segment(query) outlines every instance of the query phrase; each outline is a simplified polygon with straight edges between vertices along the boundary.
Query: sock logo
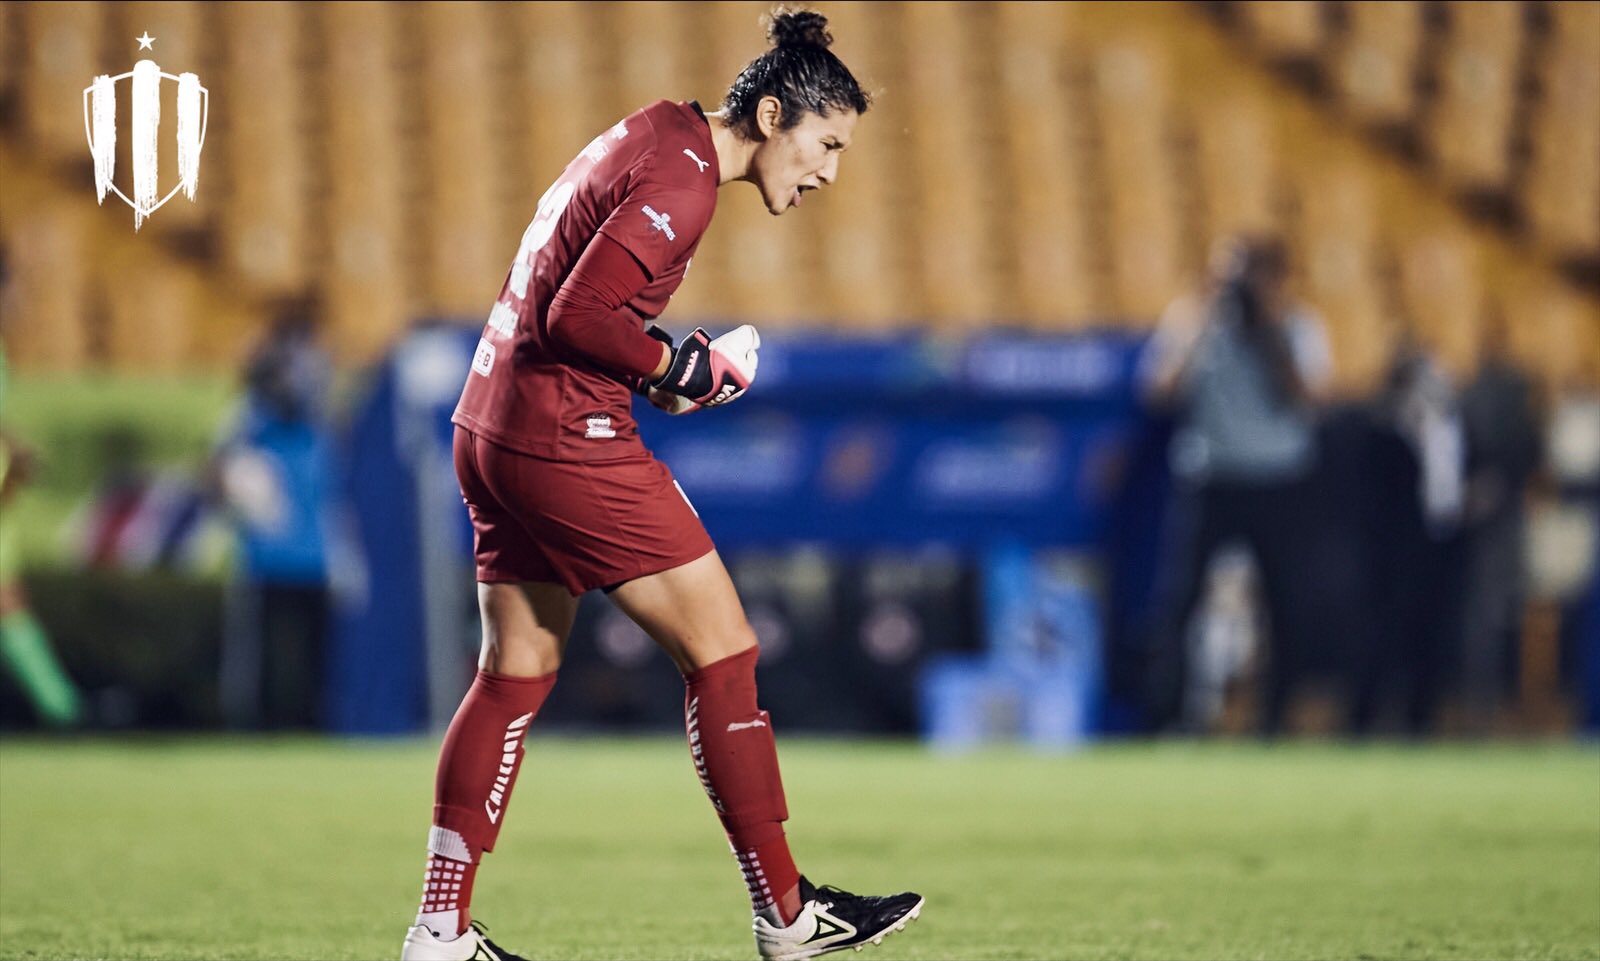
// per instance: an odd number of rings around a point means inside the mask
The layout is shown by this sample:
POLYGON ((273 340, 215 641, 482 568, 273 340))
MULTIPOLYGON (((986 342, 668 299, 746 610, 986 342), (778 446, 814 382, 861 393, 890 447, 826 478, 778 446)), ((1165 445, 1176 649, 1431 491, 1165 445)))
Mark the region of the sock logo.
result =
POLYGON ((691 754, 697 775, 707 795, 719 813, 727 813, 724 805, 711 783, 704 755, 704 750, 699 729, 698 707, 700 699, 696 695, 690 701, 686 709, 686 725, 691 754))
POLYGON ((733 722, 728 725, 727 731, 731 732, 768 726, 764 720, 758 719, 747 722, 733 722))
POLYGON ((517 752, 523 735, 533 716, 533 712, 529 712, 516 718, 509 723, 505 731, 503 754, 496 779, 484 804, 486 814, 491 824, 496 824, 503 811, 506 796, 509 792, 511 780, 516 770, 518 758, 517 752))

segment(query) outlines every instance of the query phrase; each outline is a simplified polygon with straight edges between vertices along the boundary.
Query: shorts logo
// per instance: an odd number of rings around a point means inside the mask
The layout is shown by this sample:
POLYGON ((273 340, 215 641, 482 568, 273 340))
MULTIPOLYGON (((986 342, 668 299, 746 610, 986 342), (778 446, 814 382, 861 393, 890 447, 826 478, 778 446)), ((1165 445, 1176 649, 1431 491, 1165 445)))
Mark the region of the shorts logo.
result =
MULTIPOLYGON (((192 203, 195 197, 201 151, 205 137, 210 94, 192 71, 176 75, 164 72, 153 59, 139 59, 131 71, 116 75, 99 75, 83 92, 85 128, 93 162, 97 200, 102 203, 107 193, 113 193, 135 211, 135 229, 181 190, 192 203), (176 128, 178 183, 158 199, 158 138, 161 106, 160 85, 164 78, 178 84, 176 128), (132 199, 113 183, 117 137, 117 82, 129 80, 131 131, 132 199)), ((151 49, 155 39, 146 33, 137 39, 141 49, 151 49)))
POLYGON ((643 205, 642 211, 651 221, 654 229, 664 232, 669 241, 675 240, 675 233, 670 225, 670 214, 657 212, 649 205, 643 205))
POLYGON ((616 437, 609 415, 596 415, 588 416, 585 437, 592 439, 597 438, 604 439, 616 437))

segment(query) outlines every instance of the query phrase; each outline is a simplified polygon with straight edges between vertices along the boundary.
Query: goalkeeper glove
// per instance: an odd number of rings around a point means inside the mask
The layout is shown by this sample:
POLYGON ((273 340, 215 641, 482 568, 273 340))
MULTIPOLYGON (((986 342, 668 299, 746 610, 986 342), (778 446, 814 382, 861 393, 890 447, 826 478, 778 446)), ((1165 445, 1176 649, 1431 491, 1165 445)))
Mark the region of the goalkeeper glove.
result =
POLYGON ((671 413, 685 413, 697 408, 715 406, 735 400, 748 389, 756 376, 760 338, 758 332, 751 325, 742 325, 713 341, 703 328, 697 328, 674 350, 669 369, 661 378, 649 385, 651 401, 671 413), (658 393, 670 395, 670 407, 656 399, 658 393))
MULTIPOLYGON (((648 397, 650 389, 650 379, 648 375, 642 376, 629 376, 625 381, 635 394, 648 397)), ((652 323, 645 329, 645 333, 652 338, 661 342, 671 351, 675 346, 671 334, 652 323)))

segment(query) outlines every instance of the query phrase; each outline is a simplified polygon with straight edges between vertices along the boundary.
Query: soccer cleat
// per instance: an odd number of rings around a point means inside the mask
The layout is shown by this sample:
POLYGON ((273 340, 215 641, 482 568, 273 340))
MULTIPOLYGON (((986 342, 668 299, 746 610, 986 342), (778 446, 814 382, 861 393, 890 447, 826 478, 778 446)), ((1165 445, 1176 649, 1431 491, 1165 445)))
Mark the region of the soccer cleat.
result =
POLYGON ((924 903, 923 896, 909 892, 882 897, 856 895, 831 886, 814 887, 802 876, 799 883, 802 910, 793 923, 786 927, 777 927, 758 914, 753 923, 759 952, 764 961, 794 961, 852 947, 859 951, 868 943, 880 944, 885 936, 893 931, 905 929, 907 922, 917 919, 924 903))
POLYGON ((414 925, 405 937, 400 961, 525 961, 527 960, 498 946, 486 936, 484 925, 475 920, 470 923, 469 929, 454 940, 440 940, 425 924, 414 925))

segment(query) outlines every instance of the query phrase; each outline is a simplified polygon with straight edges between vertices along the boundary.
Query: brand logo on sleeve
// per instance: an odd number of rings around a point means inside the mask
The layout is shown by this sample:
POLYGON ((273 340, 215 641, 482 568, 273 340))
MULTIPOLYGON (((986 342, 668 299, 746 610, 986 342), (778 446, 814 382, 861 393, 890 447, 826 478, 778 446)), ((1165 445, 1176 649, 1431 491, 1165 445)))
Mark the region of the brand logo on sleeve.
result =
POLYGON ((496 355, 495 345, 486 339, 480 338, 480 342, 475 352, 471 368, 473 372, 482 376, 488 377, 493 369, 496 355))
POLYGON ((700 172, 704 172, 705 168, 708 166, 708 162, 701 160, 690 148, 685 148, 682 152, 696 163, 700 172))
POLYGON ((670 224, 670 214, 657 212, 649 205, 644 205, 641 212, 650 219, 653 229, 664 232, 669 241, 675 240, 675 233, 670 224))

